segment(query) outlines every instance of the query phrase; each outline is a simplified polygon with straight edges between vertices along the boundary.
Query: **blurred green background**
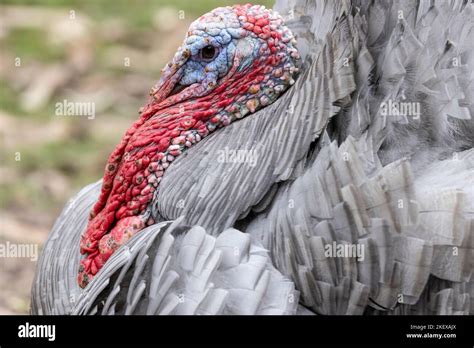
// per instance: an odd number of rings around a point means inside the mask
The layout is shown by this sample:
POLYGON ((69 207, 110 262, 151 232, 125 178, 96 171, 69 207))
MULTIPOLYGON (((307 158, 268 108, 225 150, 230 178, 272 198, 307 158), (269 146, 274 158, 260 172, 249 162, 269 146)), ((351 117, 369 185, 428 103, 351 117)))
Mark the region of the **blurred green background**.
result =
MULTIPOLYGON (((48 232, 67 200, 83 186, 100 178, 106 159, 128 127, 138 115, 138 109, 146 102, 149 90, 159 78, 160 70, 172 56, 184 37, 188 26, 197 17, 213 8, 240 3, 259 3, 271 8, 273 1, 267 0, 252 1, 182 0, 46 0, 42 1, 22 0, 0 0, 0 243, 44 243, 48 232), (55 104, 64 100, 95 103, 95 118, 89 119, 85 116, 56 116, 55 104)), ((0 314, 27 313, 29 305, 29 292, 36 264, 28 259, 0 259, 0 314)))

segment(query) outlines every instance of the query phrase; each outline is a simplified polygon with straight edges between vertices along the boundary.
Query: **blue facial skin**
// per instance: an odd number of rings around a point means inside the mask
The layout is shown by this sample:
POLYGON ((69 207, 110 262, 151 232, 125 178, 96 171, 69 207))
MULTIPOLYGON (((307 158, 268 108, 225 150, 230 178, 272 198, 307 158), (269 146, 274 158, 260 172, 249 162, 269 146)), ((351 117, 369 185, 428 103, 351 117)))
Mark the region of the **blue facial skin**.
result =
MULTIPOLYGON (((182 76, 179 82, 180 85, 187 86, 196 83, 212 83, 216 84, 217 80, 227 74, 233 64, 237 47, 240 37, 236 32, 232 36, 227 32, 231 29, 221 29, 216 36, 211 36, 212 29, 205 33, 201 32, 204 35, 192 35, 186 40, 184 50, 188 51, 190 56, 186 63, 182 66, 182 76), (201 50, 207 46, 213 46, 217 52, 212 59, 204 59, 201 55, 201 50)), ((250 47, 249 53, 241 55, 241 60, 238 70, 239 72, 249 66, 257 56, 260 45, 259 39, 247 37, 244 44, 250 47)))
POLYGON ((186 48, 189 52, 191 56, 182 68, 184 72, 179 83, 182 85, 190 85, 194 83, 201 83, 205 80, 216 82, 218 78, 224 76, 228 71, 232 64, 233 54, 235 50, 235 43, 231 40, 230 35, 223 36, 219 35, 215 37, 211 36, 204 36, 192 35, 186 41, 186 48), (215 57, 211 59, 204 59, 201 55, 201 49, 207 46, 213 46, 216 51, 215 57))

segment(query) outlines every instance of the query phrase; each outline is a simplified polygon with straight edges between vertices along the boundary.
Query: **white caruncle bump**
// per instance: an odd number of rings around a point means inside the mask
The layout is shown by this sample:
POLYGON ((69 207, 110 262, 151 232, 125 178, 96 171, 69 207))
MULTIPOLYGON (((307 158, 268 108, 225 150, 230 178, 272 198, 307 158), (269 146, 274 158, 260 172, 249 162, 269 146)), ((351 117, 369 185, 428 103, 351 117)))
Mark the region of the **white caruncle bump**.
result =
POLYGON ((247 57, 253 54, 254 48, 253 43, 251 38, 247 37, 244 38, 239 40, 237 44, 236 51, 238 51, 242 58, 247 57))
POLYGON ((180 145, 176 144, 177 145, 173 145, 169 146, 168 150, 171 151, 180 150, 180 145))

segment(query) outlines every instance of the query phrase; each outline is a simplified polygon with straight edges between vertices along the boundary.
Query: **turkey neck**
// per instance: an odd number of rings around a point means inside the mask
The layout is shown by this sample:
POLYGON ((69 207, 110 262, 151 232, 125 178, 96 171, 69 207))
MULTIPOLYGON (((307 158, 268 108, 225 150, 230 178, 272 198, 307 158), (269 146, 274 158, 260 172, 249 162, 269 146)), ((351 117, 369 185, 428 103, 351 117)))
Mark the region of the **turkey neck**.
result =
POLYGON ((208 94, 202 97, 180 100, 185 91, 180 94, 170 95, 163 101, 152 100, 143 110, 139 119, 131 126, 110 156, 106 165, 101 192, 98 200, 91 211, 89 223, 81 239, 81 254, 88 254, 81 262, 79 274, 79 283, 83 288, 100 269, 114 251, 122 245, 136 233, 154 222, 151 216, 151 203, 157 195, 157 191, 165 171, 177 156, 215 130, 225 126, 248 113, 253 112, 260 106, 258 88, 254 88, 254 96, 245 94, 253 84, 263 81, 263 66, 253 66, 251 70, 233 74, 208 94))

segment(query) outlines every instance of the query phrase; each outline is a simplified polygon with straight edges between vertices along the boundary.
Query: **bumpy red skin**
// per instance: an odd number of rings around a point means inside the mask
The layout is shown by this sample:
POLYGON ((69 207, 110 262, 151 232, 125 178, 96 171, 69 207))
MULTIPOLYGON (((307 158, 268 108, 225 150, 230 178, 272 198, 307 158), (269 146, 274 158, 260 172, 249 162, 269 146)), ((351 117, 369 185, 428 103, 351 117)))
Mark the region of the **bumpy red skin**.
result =
MULTIPOLYGON (((264 55, 249 68, 241 72, 237 71, 239 61, 237 56, 227 76, 221 78, 217 86, 202 97, 186 99, 186 92, 170 96, 170 88, 167 80, 162 82, 159 91, 153 90, 151 101, 142 111, 139 119, 131 126, 109 158, 106 165, 100 197, 91 212, 89 223, 81 239, 81 253, 87 255, 81 262, 78 278, 79 286, 85 287, 113 253, 136 233, 155 221, 145 213, 153 199, 164 172, 175 157, 217 128, 226 126, 236 118, 244 116, 239 114, 242 110, 242 103, 246 104, 247 113, 265 105, 265 95, 257 93, 273 79, 282 79, 288 86, 288 81, 297 70, 287 71, 284 77, 281 69, 282 57, 277 45, 282 35, 280 31, 271 31, 265 10, 256 20, 249 13, 250 5, 232 7, 239 18, 245 17, 247 21, 241 24, 243 28, 270 42, 268 46, 268 54, 264 55), (260 98, 250 98, 254 94, 260 98)), ((296 51, 294 59, 299 58, 296 51)))

